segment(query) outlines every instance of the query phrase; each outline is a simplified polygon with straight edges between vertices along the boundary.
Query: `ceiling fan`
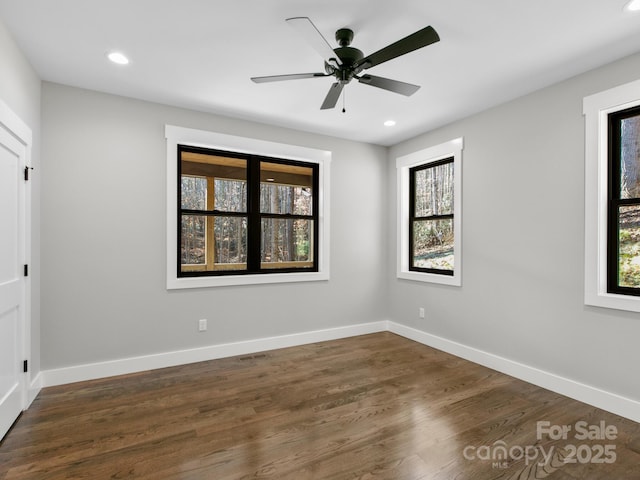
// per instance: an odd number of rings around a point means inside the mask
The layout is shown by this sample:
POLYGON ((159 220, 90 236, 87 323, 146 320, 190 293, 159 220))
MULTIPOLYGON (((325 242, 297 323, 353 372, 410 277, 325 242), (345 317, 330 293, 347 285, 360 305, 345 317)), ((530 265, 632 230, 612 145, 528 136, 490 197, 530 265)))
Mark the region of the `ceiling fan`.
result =
POLYGON ((252 77, 253 82, 260 83, 333 76, 337 81, 333 83, 320 109, 330 109, 335 107, 344 87, 354 79, 361 83, 404 95, 409 96, 416 92, 420 86, 363 73, 367 69, 434 43, 440 40, 436 31, 430 25, 367 56, 360 50, 350 46, 353 39, 354 33, 351 29, 343 28, 336 31, 335 38, 340 46, 334 50, 308 17, 293 17, 285 20, 292 26, 298 30, 306 40, 325 60, 324 72, 252 77))

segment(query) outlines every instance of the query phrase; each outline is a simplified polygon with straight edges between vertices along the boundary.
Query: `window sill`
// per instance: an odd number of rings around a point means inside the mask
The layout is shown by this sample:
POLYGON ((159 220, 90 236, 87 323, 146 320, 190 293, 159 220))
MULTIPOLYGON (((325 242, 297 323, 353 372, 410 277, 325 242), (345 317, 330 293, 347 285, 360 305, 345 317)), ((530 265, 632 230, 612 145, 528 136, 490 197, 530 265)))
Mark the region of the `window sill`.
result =
POLYGON ((407 280, 438 284, 454 286, 461 286, 461 281, 458 275, 442 275, 429 273, 406 271, 401 271, 397 273, 397 278, 407 280))
POLYGON ((329 274, 322 272, 303 272, 301 273, 263 274, 255 274, 209 277, 192 277, 170 278, 167 283, 167 289, 177 289, 202 288, 228 286, 268 284, 285 283, 317 281, 329 281, 329 274))
POLYGON ((597 307, 614 309, 633 312, 640 312, 640 297, 607 293, 592 293, 586 292, 584 305, 597 307))

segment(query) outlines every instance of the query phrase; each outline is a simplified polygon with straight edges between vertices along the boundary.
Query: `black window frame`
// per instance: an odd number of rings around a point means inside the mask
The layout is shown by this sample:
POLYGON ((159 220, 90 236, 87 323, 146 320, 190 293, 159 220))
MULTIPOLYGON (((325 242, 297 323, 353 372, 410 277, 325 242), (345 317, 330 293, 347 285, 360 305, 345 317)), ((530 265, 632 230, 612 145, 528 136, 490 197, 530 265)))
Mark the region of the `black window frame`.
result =
MULTIPOLYGON (((417 221, 451 219, 453 227, 454 225, 454 217, 453 208, 451 214, 423 216, 416 216, 415 204, 416 186, 415 177, 417 172, 444 165, 449 164, 455 165, 455 157, 451 156, 446 158, 418 165, 409 169, 409 220, 408 232, 409 236, 408 263, 408 270, 410 271, 450 276, 454 276, 455 270, 451 270, 417 267, 413 265, 414 242, 414 223, 417 221)), ((458 233, 454 231, 454 236, 458 233)))
POLYGON ((621 128, 622 120, 633 117, 640 116, 640 105, 613 112, 608 115, 608 174, 607 225, 607 293, 635 296, 640 296, 640 288, 620 286, 619 277, 620 228, 619 211, 621 206, 640 205, 640 198, 621 199, 621 128))
POLYGON ((263 274, 275 274, 313 272, 319 272, 319 243, 320 235, 319 228, 320 224, 319 219, 319 173, 320 169, 318 163, 224 150, 215 149, 183 144, 177 144, 177 193, 176 197, 177 207, 177 278, 232 276, 263 274), (194 210, 182 208, 182 152, 188 152, 241 159, 247 162, 247 187, 246 212, 235 212, 215 210, 194 210), (221 270, 183 271, 181 262, 182 236, 182 215, 224 216, 247 217, 247 256, 246 269, 238 270, 221 270), (313 172, 312 185, 312 215, 306 215, 283 213, 262 213, 260 208, 261 162, 272 163, 310 168, 313 172), (261 268, 261 227, 263 218, 290 219, 294 220, 299 219, 311 220, 313 224, 313 232, 312 267, 261 268))

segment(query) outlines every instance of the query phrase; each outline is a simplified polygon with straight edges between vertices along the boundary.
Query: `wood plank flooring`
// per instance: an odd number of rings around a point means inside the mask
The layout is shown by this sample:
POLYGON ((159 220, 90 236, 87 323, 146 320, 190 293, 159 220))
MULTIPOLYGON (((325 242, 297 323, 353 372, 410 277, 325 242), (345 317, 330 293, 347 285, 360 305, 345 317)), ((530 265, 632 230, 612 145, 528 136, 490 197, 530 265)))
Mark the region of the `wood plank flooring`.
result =
POLYGON ((359 480, 486 479, 520 480, 550 477, 554 480, 598 479, 619 480, 640 479, 640 424, 603 411, 389 333, 387 332, 44 389, 0 445, 0 480, 140 479, 159 480, 315 479, 359 480), (590 427, 604 423, 617 429, 616 439, 576 439, 576 421, 590 427), (536 423, 544 421, 551 426, 572 426, 566 439, 553 439, 548 434, 538 435, 536 423))

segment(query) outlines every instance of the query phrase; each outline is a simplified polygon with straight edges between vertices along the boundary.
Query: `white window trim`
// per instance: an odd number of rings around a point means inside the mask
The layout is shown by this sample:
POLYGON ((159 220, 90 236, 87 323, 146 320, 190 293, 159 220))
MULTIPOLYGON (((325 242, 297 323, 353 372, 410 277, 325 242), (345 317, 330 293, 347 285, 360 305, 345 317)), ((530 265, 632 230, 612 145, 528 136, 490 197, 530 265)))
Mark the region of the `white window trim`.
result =
POLYGON ((463 138, 462 137, 400 157, 396 158, 397 188, 397 277, 402 279, 433 283, 456 286, 461 286, 462 269, 462 160, 463 138), (419 272, 409 270, 409 170, 416 166, 429 164, 453 156, 454 172, 454 253, 455 264, 453 276, 419 272))
POLYGON ((640 312, 640 297, 607 293, 607 213, 608 191, 608 115, 615 112, 640 105, 640 80, 639 80, 583 98, 583 113, 585 117, 585 293, 584 304, 594 306, 640 312))
POLYGON ((311 281, 329 281, 330 251, 329 245, 330 231, 329 214, 330 210, 329 181, 332 152, 304 147, 181 127, 169 125, 165 125, 165 134, 167 141, 167 187, 167 289, 199 288, 236 285, 265 284, 311 281), (319 235, 318 272, 282 273, 189 277, 178 277, 177 272, 177 148, 179 144, 274 157, 316 163, 319 167, 319 211, 318 228, 319 235))

